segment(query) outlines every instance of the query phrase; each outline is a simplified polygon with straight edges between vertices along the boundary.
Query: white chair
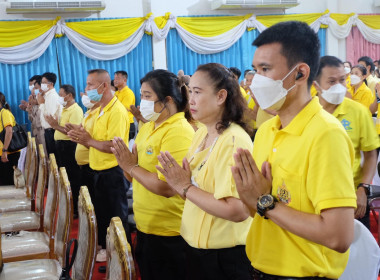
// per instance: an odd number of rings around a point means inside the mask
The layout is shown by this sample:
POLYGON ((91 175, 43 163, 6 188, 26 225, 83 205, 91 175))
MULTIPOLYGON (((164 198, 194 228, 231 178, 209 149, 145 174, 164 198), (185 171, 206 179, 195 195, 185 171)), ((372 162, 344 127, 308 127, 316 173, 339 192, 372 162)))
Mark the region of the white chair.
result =
MULTIPOLYGON (((37 186, 31 190, 33 194, 32 197, 16 198, 6 198, 0 199, 0 213, 8 212, 23 211, 28 211, 32 210, 32 204, 37 203, 37 208, 40 208, 39 204, 43 203, 43 199, 42 201, 46 184, 47 169, 45 156, 44 151, 42 144, 40 144, 38 148, 39 148, 39 162, 38 177, 37 186)), ((23 179, 23 175, 22 175, 20 170, 15 169, 15 174, 18 173, 14 176, 20 176, 21 180, 23 179)))
POLYGON ((45 227, 49 227, 53 220, 53 215, 55 215, 56 204, 58 187, 58 169, 54 155, 55 154, 50 155, 51 172, 49 177, 48 186, 48 191, 46 203, 45 212, 43 216, 43 193, 44 189, 42 184, 37 187, 41 188, 37 190, 37 195, 36 212, 32 211, 24 211, 12 212, 0 213, 0 225, 2 232, 8 232, 26 230, 41 230, 45 227))
POLYGON ((136 276, 135 269, 133 259, 131 252, 131 248, 127 240, 124 228, 121 221, 119 217, 112 217, 109 228, 107 230, 106 247, 107 245, 107 278, 105 279, 112 280, 116 279, 135 280, 136 276))
POLYGON ((92 204, 90 195, 86 186, 81 186, 78 202, 79 226, 78 239, 78 249, 75 261, 74 262, 72 272, 73 279, 78 280, 91 280, 95 263, 97 242, 97 229, 96 218, 93 204, 92 204))
POLYGON ((338 280, 356 280, 361 279, 370 280, 374 280, 378 279, 378 277, 380 266, 380 249, 375 239, 369 230, 359 221, 355 220, 354 231, 354 240, 350 247, 349 258, 347 265, 344 272, 338 280))

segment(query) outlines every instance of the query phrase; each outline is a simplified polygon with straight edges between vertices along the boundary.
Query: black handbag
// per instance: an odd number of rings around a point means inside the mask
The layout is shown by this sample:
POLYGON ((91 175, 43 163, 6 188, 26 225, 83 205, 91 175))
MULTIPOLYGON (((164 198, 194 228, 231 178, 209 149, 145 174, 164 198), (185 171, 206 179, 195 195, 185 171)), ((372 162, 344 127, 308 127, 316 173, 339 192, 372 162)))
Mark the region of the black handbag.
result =
POLYGON ((65 264, 66 264, 64 268, 62 270, 59 280, 72 280, 71 276, 70 275, 70 271, 74 263, 75 258, 77 253, 78 246, 78 242, 77 239, 71 239, 68 244, 66 250, 66 254, 65 258, 66 258, 65 264), (70 255, 71 247, 74 242, 74 246, 71 258, 70 260, 70 255))
MULTIPOLYGON (((12 129, 12 138, 8 148, 8 152, 13 152, 18 151, 27 146, 27 134, 25 129, 21 126, 16 123, 16 124, 12 129)), ((2 132, 0 132, 0 140, 4 145, 5 135, 6 131, 4 126, 2 116, 2 111, 4 110, 1 110, 1 121, 3 128, 2 132)))

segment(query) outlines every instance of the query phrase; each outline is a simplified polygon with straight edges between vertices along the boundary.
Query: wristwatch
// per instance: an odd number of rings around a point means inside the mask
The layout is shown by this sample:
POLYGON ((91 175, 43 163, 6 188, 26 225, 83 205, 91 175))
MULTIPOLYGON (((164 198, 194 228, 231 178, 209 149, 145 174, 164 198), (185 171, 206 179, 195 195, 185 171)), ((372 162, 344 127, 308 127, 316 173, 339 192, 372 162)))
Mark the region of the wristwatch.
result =
POLYGON ((2 151, 3 152, 8 152, 8 150, 3 148, 2 151))
POLYGON ((266 194, 259 197, 257 204, 257 212, 258 214, 266 219, 268 219, 265 215, 266 211, 273 209, 275 207, 275 203, 279 201, 275 197, 270 194, 266 194))
POLYGON ((361 183, 356 187, 359 188, 361 187, 364 188, 365 192, 367 196, 370 194, 370 189, 371 191, 370 186, 370 184, 362 183, 361 183))

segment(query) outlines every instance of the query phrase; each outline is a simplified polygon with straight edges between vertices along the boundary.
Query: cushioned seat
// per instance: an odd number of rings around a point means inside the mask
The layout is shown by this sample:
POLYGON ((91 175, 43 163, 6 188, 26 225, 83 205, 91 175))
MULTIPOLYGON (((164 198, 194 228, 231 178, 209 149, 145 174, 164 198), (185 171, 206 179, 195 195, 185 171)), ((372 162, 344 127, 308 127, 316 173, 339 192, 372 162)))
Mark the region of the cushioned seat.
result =
POLYGON ((16 198, 14 199, 22 198, 26 198, 26 189, 24 188, 16 188, 13 186, 4 186, 0 187, 0 199, 7 199, 16 198))
POLYGON ((62 269, 59 263, 55 260, 45 259, 35 260, 16 262, 9 263, 5 263, 3 269, 2 273, 0 275, 0 280, 16 280, 20 279, 25 280, 58 280, 60 276, 62 269))
POLYGON ((40 215, 35 212, 27 211, 21 211, 17 212, 14 212, 0 213, 0 224, 1 232, 8 232, 24 230, 38 230, 40 227, 40 215))
POLYGON ((0 213, 8 212, 25 211, 30 211, 31 209, 31 203, 30 199, 26 198, 21 198, 17 199, 0 199, 0 213))
POLYGON ((14 257, 32 255, 47 255, 44 257, 48 258, 49 252, 50 251, 49 244, 49 237, 46 233, 42 232, 33 232, 21 231, 19 234, 11 236, 2 236, 2 244, 1 244, 3 259, 14 258, 14 257))

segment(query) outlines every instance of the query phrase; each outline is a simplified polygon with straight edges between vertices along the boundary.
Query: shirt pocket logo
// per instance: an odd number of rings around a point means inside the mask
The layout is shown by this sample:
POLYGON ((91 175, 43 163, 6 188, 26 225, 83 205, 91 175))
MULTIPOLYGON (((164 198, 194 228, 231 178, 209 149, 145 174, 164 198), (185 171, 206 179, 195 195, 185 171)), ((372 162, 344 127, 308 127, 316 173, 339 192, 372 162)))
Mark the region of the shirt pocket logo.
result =
POLYGON ((153 147, 150 145, 149 144, 146 148, 146 154, 151 155, 153 154, 153 147))

